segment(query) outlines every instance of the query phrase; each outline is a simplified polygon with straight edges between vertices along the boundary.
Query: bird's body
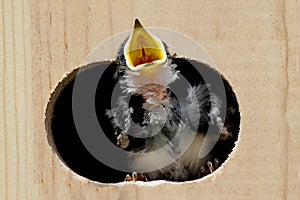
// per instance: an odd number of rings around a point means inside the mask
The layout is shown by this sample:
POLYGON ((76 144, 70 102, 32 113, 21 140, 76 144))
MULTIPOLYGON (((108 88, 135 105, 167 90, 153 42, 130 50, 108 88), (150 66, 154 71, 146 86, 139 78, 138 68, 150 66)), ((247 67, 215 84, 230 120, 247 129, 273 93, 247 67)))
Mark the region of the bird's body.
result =
MULTIPOLYGON (((146 42, 141 42, 141 55, 145 58, 143 62, 135 60, 135 57, 130 57, 130 47, 138 48, 134 40, 134 33, 130 38, 125 41, 120 50, 117 61, 119 65, 116 78, 118 78, 123 95, 119 97, 113 108, 107 111, 107 115, 111 118, 111 121, 116 131, 118 145, 123 149, 133 153, 128 157, 129 163, 129 167, 138 172, 144 173, 148 179, 154 180, 159 179, 174 180, 179 181, 193 179, 199 177, 200 170, 201 166, 206 165, 208 161, 214 159, 214 155, 210 153, 200 156, 201 152, 205 152, 211 148, 211 144, 221 139, 225 140, 231 136, 224 127, 224 119, 220 116, 221 108, 224 104, 217 94, 211 93, 209 84, 202 82, 188 84, 179 89, 186 95, 178 96, 171 86, 178 81, 180 77, 180 66, 173 62, 173 58, 167 51, 166 45, 159 40, 155 45, 159 49, 157 60, 146 57, 143 45, 146 42), (213 127, 213 134, 208 135, 206 132, 209 126, 213 127), (160 42, 164 45, 157 46, 160 42), (139 63, 135 65, 132 63, 139 63)), ((138 21, 136 21, 135 29, 141 29, 142 27, 138 21)), ((157 54, 150 52, 151 57, 157 54)))

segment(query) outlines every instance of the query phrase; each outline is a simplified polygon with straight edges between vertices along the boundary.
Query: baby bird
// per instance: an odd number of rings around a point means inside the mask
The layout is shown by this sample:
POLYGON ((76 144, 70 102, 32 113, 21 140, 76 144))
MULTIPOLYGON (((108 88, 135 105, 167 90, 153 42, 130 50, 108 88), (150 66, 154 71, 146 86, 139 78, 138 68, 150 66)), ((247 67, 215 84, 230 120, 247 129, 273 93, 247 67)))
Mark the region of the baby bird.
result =
MULTIPOLYGON (((115 130, 117 145, 121 148, 131 153, 128 157, 130 168, 135 176, 128 180, 136 180, 137 174, 141 174, 149 180, 156 180, 161 179, 165 180, 182 181, 195 179, 213 172, 221 164, 215 153, 215 148, 222 149, 223 142, 220 148, 220 141, 225 141, 233 137, 229 124, 224 123, 230 114, 236 114, 236 110, 231 107, 227 107, 226 101, 211 88, 213 83, 205 82, 203 77, 193 68, 192 62, 170 55, 166 44, 157 37, 146 30, 136 18, 133 32, 123 43, 117 55, 118 68, 115 77, 119 82, 122 93, 114 107, 106 112, 115 130), (187 83, 183 83, 186 78, 187 83)), ((218 73, 211 69, 214 74, 218 73)), ((228 88, 225 86, 226 93, 228 88)))

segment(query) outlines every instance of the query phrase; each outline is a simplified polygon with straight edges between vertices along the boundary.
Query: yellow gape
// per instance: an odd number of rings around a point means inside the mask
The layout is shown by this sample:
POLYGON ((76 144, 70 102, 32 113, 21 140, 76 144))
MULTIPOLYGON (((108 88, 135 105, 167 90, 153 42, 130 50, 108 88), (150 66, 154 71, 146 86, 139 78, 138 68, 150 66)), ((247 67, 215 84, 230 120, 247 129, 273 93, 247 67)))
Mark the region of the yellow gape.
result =
POLYGON ((134 30, 126 43, 124 47, 124 53, 127 65, 131 70, 136 71, 146 66, 156 66, 154 65, 165 63, 167 58, 166 51, 164 46, 161 40, 155 36, 145 30, 138 20, 136 19, 134 27, 134 30))

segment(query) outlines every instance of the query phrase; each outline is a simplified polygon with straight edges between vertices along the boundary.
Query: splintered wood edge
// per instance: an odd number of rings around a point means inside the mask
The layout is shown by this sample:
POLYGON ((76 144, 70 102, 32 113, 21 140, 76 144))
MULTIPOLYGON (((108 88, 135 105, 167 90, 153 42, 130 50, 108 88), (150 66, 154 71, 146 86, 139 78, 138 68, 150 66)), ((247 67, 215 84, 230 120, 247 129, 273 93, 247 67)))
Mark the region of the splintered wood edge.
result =
POLYGON ((60 155, 60 154, 57 149, 54 141, 51 127, 52 123, 53 113, 55 104, 59 96, 63 90, 70 82, 74 80, 78 73, 78 72, 87 70, 88 69, 94 65, 100 63, 110 63, 113 61, 106 60, 105 61, 89 63, 80 65, 75 68, 70 72, 65 75, 54 87, 54 89, 50 94, 48 100, 46 104, 44 120, 45 126, 46 135, 49 146, 54 155, 57 159, 61 166, 62 166, 68 171, 76 178, 82 181, 98 183, 99 182, 93 181, 92 181, 80 175, 75 172, 68 166, 60 155))
POLYGON ((69 171, 73 172, 62 159, 58 151, 54 142, 51 126, 52 125, 52 121, 54 109, 55 104, 60 94, 65 87, 67 85, 74 79, 77 74, 79 70, 79 67, 78 67, 74 69, 69 73, 68 73, 63 77, 61 81, 60 81, 55 85, 54 89, 50 94, 48 101, 46 104, 45 114, 44 118, 45 128, 47 140, 52 152, 53 152, 55 156, 61 165, 63 166, 69 171))
MULTIPOLYGON (((47 140, 52 152, 57 159, 61 166, 62 166, 69 172, 78 180, 83 181, 87 183, 92 183, 101 187, 112 186, 118 187, 122 187, 128 185, 148 186, 153 187, 159 186, 167 184, 176 185, 181 185, 194 183, 198 183, 206 181, 214 181, 217 177, 217 176, 221 175, 224 169, 229 161, 234 158, 234 155, 238 148, 238 145, 241 139, 242 129, 242 117, 241 106, 238 99, 239 99, 238 94, 233 90, 234 86, 228 80, 217 68, 214 62, 214 68, 210 65, 206 64, 208 68, 212 68, 220 74, 230 85, 236 97, 238 103, 240 116, 239 130, 237 140, 234 147, 231 152, 221 166, 211 174, 205 176, 201 178, 195 180, 180 182, 175 182, 163 180, 156 180, 147 182, 139 181, 134 182, 134 181, 114 183, 104 183, 96 181, 91 180, 85 177, 80 175, 72 170, 64 161, 60 155, 57 149, 52 136, 51 123, 53 115, 53 111, 55 103, 63 89, 76 77, 78 72, 86 70, 94 65, 100 63, 115 62, 111 60, 106 60, 104 61, 97 61, 89 63, 85 63, 76 67, 72 71, 68 73, 55 85, 54 90, 50 94, 49 100, 46 104, 45 114, 44 119, 47 140)), ((187 58, 188 59, 203 63, 202 61, 199 61, 199 59, 187 58)), ((180 57, 175 56, 179 59, 180 57)))

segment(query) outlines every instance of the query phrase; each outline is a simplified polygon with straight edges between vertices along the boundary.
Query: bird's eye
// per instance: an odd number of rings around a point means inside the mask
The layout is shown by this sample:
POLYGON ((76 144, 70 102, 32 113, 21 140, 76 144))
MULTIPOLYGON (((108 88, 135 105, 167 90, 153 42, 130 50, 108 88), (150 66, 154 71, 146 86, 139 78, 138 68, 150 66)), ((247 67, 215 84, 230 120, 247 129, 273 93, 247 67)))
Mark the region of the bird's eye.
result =
POLYGON ((166 88, 164 92, 166 93, 164 94, 169 94, 170 93, 170 89, 168 88, 166 88))

